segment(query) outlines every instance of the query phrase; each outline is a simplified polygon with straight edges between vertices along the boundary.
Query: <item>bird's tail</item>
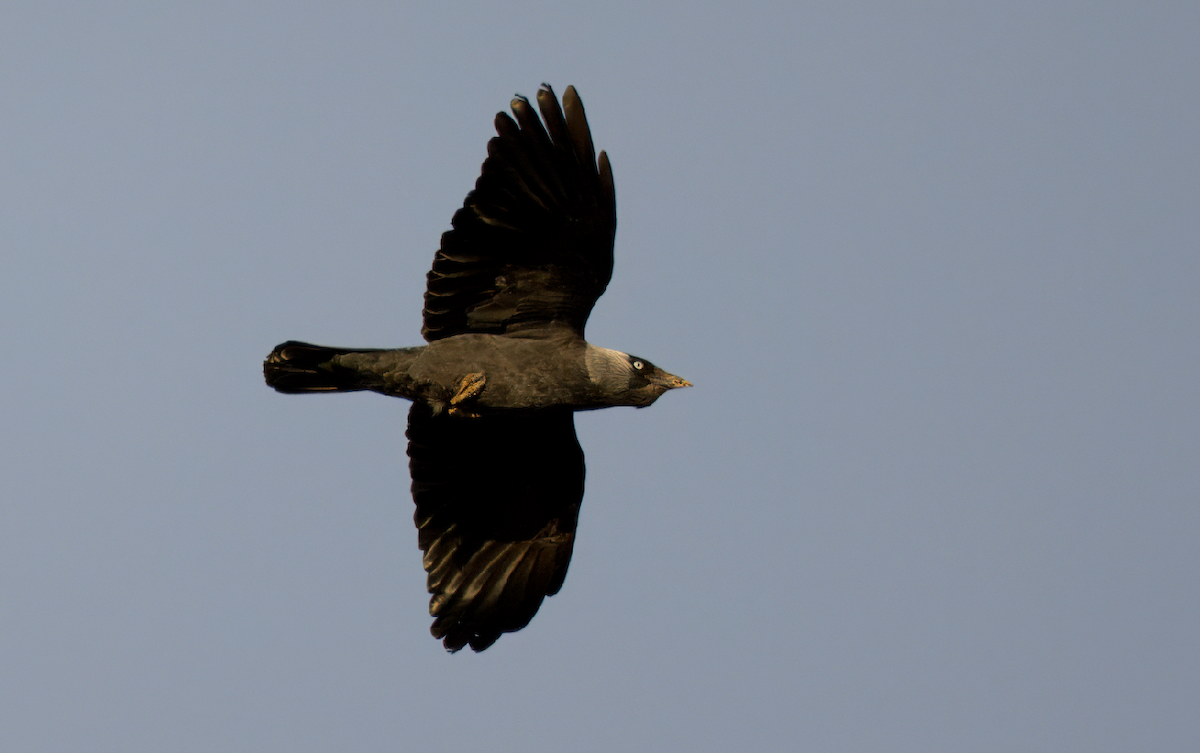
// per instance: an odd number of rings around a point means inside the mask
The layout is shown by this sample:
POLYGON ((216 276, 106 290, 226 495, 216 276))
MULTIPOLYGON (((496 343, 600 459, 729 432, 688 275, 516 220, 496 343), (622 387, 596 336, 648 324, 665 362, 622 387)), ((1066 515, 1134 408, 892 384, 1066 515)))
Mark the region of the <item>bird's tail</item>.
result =
POLYGON ((315 392, 356 391, 372 389, 378 380, 372 379, 372 375, 353 368, 348 368, 337 363, 337 357, 355 353, 381 352, 377 349, 347 349, 324 347, 296 341, 288 341, 277 346, 269 355, 263 364, 264 376, 267 384, 282 393, 295 394, 315 392))

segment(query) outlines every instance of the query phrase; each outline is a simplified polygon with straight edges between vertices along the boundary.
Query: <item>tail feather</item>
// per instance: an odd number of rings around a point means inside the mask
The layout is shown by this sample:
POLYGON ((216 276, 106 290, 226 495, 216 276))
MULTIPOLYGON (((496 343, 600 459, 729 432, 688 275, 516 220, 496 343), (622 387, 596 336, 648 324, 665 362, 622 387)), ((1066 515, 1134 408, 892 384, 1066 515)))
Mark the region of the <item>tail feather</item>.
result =
POLYGON ((354 353, 379 352, 380 349, 347 349, 324 347, 296 341, 288 341, 276 347, 266 359, 263 366, 266 383, 280 393, 295 394, 315 392, 356 391, 369 389, 373 386, 367 376, 357 370, 340 366, 334 361, 336 357, 354 353))

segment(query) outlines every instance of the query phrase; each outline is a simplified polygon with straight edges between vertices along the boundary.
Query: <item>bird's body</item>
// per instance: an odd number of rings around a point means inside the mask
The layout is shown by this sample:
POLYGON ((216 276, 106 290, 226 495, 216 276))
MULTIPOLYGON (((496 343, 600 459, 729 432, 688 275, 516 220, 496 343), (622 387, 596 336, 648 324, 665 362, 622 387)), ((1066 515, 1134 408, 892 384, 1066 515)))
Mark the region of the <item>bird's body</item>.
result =
POLYGON ((514 119, 500 113, 479 181, 453 219, 429 272, 422 331, 428 345, 387 350, 330 348, 290 340, 276 347, 263 364, 267 383, 282 393, 370 391, 412 400, 407 434, 419 539, 431 594, 432 631, 452 652, 468 644, 477 651, 488 647, 503 633, 525 627, 544 599, 560 589, 570 559, 583 489, 584 464, 573 426, 573 412, 622 405, 646 407, 668 390, 690 384, 642 359, 587 343, 582 334, 586 318, 611 277, 616 215, 612 173, 604 152, 596 158, 582 105, 572 87, 566 90, 563 109, 545 84, 537 95, 545 127, 522 97, 512 101, 514 119))
POLYGON ((288 363, 291 348, 312 349, 321 360, 322 368, 307 379, 307 385, 282 385, 280 380, 273 386, 287 392, 370 390, 391 396, 426 402, 438 412, 454 398, 465 376, 482 373, 486 384, 470 401, 475 413, 563 408, 578 411, 617 406, 648 404, 650 395, 627 388, 638 372, 627 362, 627 354, 591 345, 566 328, 558 327, 516 337, 470 333, 439 340, 425 346, 387 350, 371 349, 362 350, 326 349, 302 343, 284 343, 272 355, 278 364, 288 363), (342 374, 340 387, 333 381, 324 387, 326 375, 342 374))

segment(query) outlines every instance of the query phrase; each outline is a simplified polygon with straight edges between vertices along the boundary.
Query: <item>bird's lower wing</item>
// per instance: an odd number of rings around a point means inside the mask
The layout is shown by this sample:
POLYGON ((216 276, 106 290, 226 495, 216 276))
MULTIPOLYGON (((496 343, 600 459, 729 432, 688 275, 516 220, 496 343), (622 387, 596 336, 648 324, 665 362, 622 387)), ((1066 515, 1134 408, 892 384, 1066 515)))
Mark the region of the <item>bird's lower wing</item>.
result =
POLYGON ((506 633, 527 626, 546 596, 559 592, 570 561, 584 482, 584 460, 569 410, 467 418, 445 414, 435 415, 419 401, 410 408, 407 436, 419 541, 431 596, 432 634, 453 652, 467 645, 480 652, 506 633))

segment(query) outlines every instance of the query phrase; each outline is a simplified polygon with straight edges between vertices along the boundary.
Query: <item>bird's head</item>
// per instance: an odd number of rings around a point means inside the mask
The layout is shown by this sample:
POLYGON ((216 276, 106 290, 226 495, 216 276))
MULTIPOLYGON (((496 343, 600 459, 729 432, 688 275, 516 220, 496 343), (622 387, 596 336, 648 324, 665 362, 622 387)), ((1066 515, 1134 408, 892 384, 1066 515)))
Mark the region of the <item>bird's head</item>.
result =
POLYGON ((589 375, 604 396, 606 404, 645 407, 651 404, 668 390, 693 386, 687 380, 664 371, 646 359, 623 352, 601 348, 594 348, 589 352, 588 365, 589 375))

